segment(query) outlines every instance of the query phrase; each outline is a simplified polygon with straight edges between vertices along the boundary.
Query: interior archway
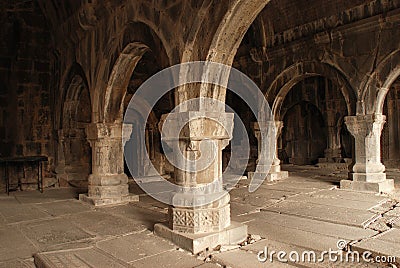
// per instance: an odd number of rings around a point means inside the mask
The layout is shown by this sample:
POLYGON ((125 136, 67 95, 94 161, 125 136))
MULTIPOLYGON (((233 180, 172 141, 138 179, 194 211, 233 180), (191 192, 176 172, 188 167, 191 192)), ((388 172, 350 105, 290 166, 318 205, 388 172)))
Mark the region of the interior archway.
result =
POLYGON ((381 151, 383 164, 388 168, 398 168, 400 165, 400 142, 398 138, 400 131, 400 76, 391 86, 386 97, 383 110, 383 114, 386 115, 386 122, 383 129, 381 139, 381 145, 382 149, 381 151))
POLYGON ((62 153, 59 157, 58 161, 59 165, 57 169, 59 182, 61 186, 87 187, 87 179, 91 171, 91 148, 86 136, 86 126, 91 123, 91 107, 90 94, 84 79, 79 75, 74 75, 71 80, 66 92, 66 96, 63 105, 60 136, 61 148, 62 153))
POLYGON ((282 135, 282 147, 281 154, 285 157, 282 159, 285 163, 289 163, 299 165, 303 165, 316 164, 319 158, 323 158, 326 145, 326 127, 322 113, 316 106, 309 102, 301 101, 290 108, 286 113, 283 120, 285 126, 282 135))
POLYGON ((278 144, 278 153, 284 162, 300 165, 307 165, 319 163, 335 163, 350 162, 349 155, 351 152, 351 137, 344 125, 343 118, 348 115, 346 103, 339 88, 330 79, 320 76, 307 77, 290 88, 281 103, 280 109, 275 110, 277 120, 283 121, 283 131, 278 144))

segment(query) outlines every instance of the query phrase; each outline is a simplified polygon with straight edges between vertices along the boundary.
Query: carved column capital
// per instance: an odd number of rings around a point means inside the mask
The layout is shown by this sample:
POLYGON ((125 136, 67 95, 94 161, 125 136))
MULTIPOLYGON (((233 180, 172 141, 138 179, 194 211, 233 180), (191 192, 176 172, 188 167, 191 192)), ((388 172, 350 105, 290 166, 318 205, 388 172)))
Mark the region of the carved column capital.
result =
POLYGON ((365 115, 349 116, 345 117, 345 122, 347 127, 350 132, 355 138, 360 137, 366 137, 372 135, 380 135, 386 121, 386 116, 373 114, 374 115, 365 115))

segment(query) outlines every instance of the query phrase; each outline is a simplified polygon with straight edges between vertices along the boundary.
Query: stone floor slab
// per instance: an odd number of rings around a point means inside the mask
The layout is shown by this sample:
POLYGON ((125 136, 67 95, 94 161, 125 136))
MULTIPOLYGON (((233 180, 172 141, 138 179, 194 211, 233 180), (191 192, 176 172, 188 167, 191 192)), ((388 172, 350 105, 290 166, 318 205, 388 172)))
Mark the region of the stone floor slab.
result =
POLYGON ((33 205, 28 204, 26 205, 16 204, 10 205, 11 204, 4 206, 0 206, 0 214, 5 218, 7 223, 16 223, 25 221, 29 221, 41 219, 50 217, 50 214, 49 214, 37 207, 33 205))
POLYGON ((39 204, 36 206, 38 207, 52 216, 57 216, 69 214, 73 214, 87 211, 91 210, 91 207, 77 200, 67 200, 63 201, 60 201, 47 203, 39 204))
POLYGON ((0 228, 0 261, 6 261, 14 259, 26 259, 31 257, 38 250, 32 242, 26 237, 14 226, 10 227, 0 228))
POLYGON ((345 238, 338 234, 334 237, 306 231, 286 227, 254 220, 253 222, 247 222, 249 233, 252 234, 257 234, 266 239, 280 242, 293 245, 315 250, 322 251, 332 249, 336 250, 339 238, 345 238))
POLYGON ((111 215, 107 213, 96 211, 90 211, 66 216, 66 219, 71 222, 73 222, 78 226, 87 232, 93 234, 103 237, 109 236, 120 235, 128 233, 138 232, 144 230, 145 228, 144 226, 138 223, 127 218, 114 215, 111 215))
POLYGON ((34 268, 36 267, 33 262, 21 260, 11 260, 13 261, 4 262, 0 262, 0 268, 34 268))
POLYGON ((106 268, 111 267, 115 268, 134 267, 130 265, 112 257, 94 248, 86 248, 84 249, 79 249, 67 251, 50 252, 46 253, 40 253, 35 255, 35 263, 38 268, 87 268, 95 267, 98 268, 106 268))
POLYGON ((83 244, 87 244, 94 236, 86 232, 74 224, 74 223, 64 219, 54 219, 31 223, 28 225, 21 226, 21 230, 23 234, 27 237, 42 251, 54 250, 58 249, 67 248, 72 248, 80 246, 83 244))
POLYGON ((87 191, 86 189, 68 188, 56 188, 54 189, 46 189, 42 194, 38 191, 26 191, 16 192, 12 194, 20 203, 25 204, 30 204, 43 203, 64 200, 77 199, 79 194, 87 191))
POLYGON ((143 232, 141 233, 133 234, 102 241, 97 243, 97 247, 111 255, 125 262, 129 263, 148 257, 155 256, 167 252, 176 248, 175 246, 149 232, 143 232))
POLYGON ((400 264, 400 251, 399 244, 386 241, 377 238, 375 239, 371 239, 364 241, 362 241, 352 246, 352 251, 357 251, 362 253, 366 251, 368 251, 372 253, 374 257, 378 256, 383 257, 381 256, 388 257, 395 257, 396 263, 396 264, 400 264))
POLYGON ((290 201, 295 201, 312 204, 322 205, 329 206, 333 206, 348 209, 346 208, 352 209, 356 208, 362 210, 367 210, 376 205, 378 199, 379 201, 386 200, 383 198, 379 199, 371 198, 366 198, 363 200, 346 199, 343 194, 338 194, 339 190, 333 190, 331 191, 325 191, 319 192, 312 194, 300 195, 290 198, 290 201))
MULTIPOLYGON (((342 238, 349 240, 356 240, 367 237, 370 237, 377 234, 377 232, 369 229, 326 222, 306 218, 302 218, 295 216, 275 213, 273 212, 263 211, 256 214, 244 215, 234 219, 241 219, 241 222, 246 222, 247 225, 251 227, 255 225, 265 226, 267 224, 296 229, 308 232, 315 233, 332 237, 336 237, 337 239, 342 238)), ((268 228, 266 228, 266 233, 268 233, 268 228)))
POLYGON ((349 262, 343 261, 344 262, 338 261, 332 262, 334 261, 329 260, 329 256, 325 255, 324 257, 324 261, 320 261, 323 252, 315 250, 315 259, 312 255, 310 260, 306 254, 304 258, 302 257, 304 253, 310 252, 310 250, 306 248, 300 246, 296 246, 289 244, 268 240, 262 240, 253 244, 247 245, 241 249, 244 250, 255 255, 262 251, 268 253, 268 260, 265 261, 261 267, 274 267, 275 263, 280 263, 278 259, 276 254, 272 256, 272 263, 270 260, 272 251, 278 252, 283 250, 286 254, 290 254, 292 252, 297 252, 299 255, 299 261, 294 262, 290 261, 287 256, 288 264, 298 267, 321 268, 378 268, 388 267, 385 265, 379 265, 375 263, 372 264, 364 262, 361 259, 360 262, 354 262, 350 260, 349 262))
POLYGON ((152 256, 142 258, 137 260, 129 263, 137 267, 159 267, 161 266, 166 268, 170 267, 171 268, 177 268, 175 267, 184 268, 188 268, 197 267, 205 263, 204 262, 195 258, 195 257, 187 252, 182 251, 175 249, 168 251, 152 256))
POLYGON ((154 224, 167 221, 168 218, 167 211, 163 211, 161 212, 158 210, 149 209, 141 207, 139 203, 130 203, 130 204, 118 206, 107 208, 101 208, 97 209, 97 211, 114 215, 121 217, 127 218, 139 224, 144 225, 147 229, 152 231, 154 228, 154 224))
POLYGON ((384 241, 390 242, 395 244, 400 245, 400 230, 398 229, 392 229, 378 236, 377 239, 384 241))
POLYGON ((255 213, 260 211, 260 208, 256 206, 254 206, 250 204, 233 201, 232 200, 230 204, 231 208, 231 216, 233 217, 237 217, 241 215, 247 215, 255 213))
POLYGON ((270 267, 278 267, 276 268, 285 267, 294 267, 287 264, 277 262, 271 263, 273 264, 267 263, 263 263, 258 260, 257 254, 238 249, 237 250, 219 253, 212 257, 214 261, 225 267, 245 268, 249 268, 270 267))
POLYGON ((368 221, 371 217, 371 213, 367 211, 363 210, 348 208, 342 208, 338 207, 315 204, 306 203, 302 202, 297 202, 288 200, 267 208, 264 210, 284 214, 293 215, 301 217, 309 218, 328 222, 341 224, 346 225, 359 227, 363 227, 364 222, 368 221))

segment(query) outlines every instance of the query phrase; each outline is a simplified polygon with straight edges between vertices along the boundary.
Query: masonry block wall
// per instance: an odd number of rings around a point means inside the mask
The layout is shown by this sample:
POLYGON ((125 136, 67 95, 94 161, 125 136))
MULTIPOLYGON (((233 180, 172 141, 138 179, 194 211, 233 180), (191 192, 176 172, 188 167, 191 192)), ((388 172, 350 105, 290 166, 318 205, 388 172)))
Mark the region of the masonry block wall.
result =
MULTIPOLYGON (((6 9, 1 9, 0 59, 0 157, 45 155, 51 157, 51 132, 50 83, 51 79, 50 60, 51 56, 50 45, 51 41, 49 32, 47 28, 45 19, 35 1, 16 2, 11 3, 6 9)), ((35 172, 28 167, 24 167, 26 172, 25 180, 35 182, 35 172)), ((16 171, 13 179, 21 175, 21 168, 16 171)))

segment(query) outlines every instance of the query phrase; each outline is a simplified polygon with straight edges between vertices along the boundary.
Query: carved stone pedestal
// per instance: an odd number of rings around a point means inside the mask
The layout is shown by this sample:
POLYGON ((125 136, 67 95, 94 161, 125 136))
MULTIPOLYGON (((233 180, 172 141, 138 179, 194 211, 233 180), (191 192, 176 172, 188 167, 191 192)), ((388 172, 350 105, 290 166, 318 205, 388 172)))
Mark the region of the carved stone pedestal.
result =
POLYGON ((154 229, 156 234, 171 241, 180 247, 196 254, 206 249, 211 249, 219 245, 237 244, 247 239, 247 226, 230 222, 230 194, 223 190, 222 183, 222 151, 228 144, 232 136, 233 122, 233 114, 221 112, 201 112, 192 111, 188 112, 173 113, 162 119, 162 124, 168 124, 168 128, 164 129, 162 139, 172 150, 172 157, 179 167, 175 165, 174 180, 177 185, 181 186, 181 192, 173 193, 169 210, 169 224, 156 224, 154 229), (206 146, 212 144, 212 148, 206 146), (184 126, 182 129, 182 121, 184 126))
POLYGON ((92 173, 89 177, 88 194, 81 194, 78 198, 82 201, 97 206, 112 205, 116 205, 139 200, 138 196, 129 194, 128 178, 123 169, 122 129, 122 125, 118 124, 92 124, 87 127, 87 136, 92 148, 92 173))
MULTIPOLYGON (((220 245, 232 245, 240 243, 247 238, 247 226, 239 223, 231 222, 230 215, 229 195, 227 192, 221 199, 216 201, 211 204, 204 206, 191 208, 172 206, 169 209, 169 221, 168 226, 164 224, 155 224, 155 233, 160 236, 170 240, 178 246, 195 254, 207 249, 212 249, 220 245)), ((196 202, 196 199, 209 198, 206 196, 191 197, 177 194, 179 195, 174 197, 176 203, 196 202)))
POLYGON ((390 192, 394 190, 394 180, 386 180, 385 167, 381 162, 380 143, 380 138, 384 123, 385 123, 385 116, 381 115, 361 115, 357 116, 349 116, 345 118, 345 121, 348 129, 355 138, 355 163, 349 175, 349 180, 345 180, 341 181, 341 188, 359 191, 378 192, 390 192))
POLYGON ((128 178, 125 174, 111 175, 105 175, 101 176, 92 174, 89 177, 89 181, 88 194, 79 194, 79 200, 83 201, 95 206, 116 205, 122 204, 130 202, 135 202, 139 201, 139 196, 130 194, 128 184, 128 178))
POLYGON ((181 248, 189 251, 195 254, 199 253, 207 249, 212 249, 220 245, 235 245, 239 244, 244 241, 247 237, 247 226, 240 223, 235 222, 231 222, 229 226, 220 231, 216 232, 203 233, 199 234, 189 233, 184 233, 173 230, 167 226, 161 223, 154 226, 154 232, 159 236, 169 240, 181 248))

